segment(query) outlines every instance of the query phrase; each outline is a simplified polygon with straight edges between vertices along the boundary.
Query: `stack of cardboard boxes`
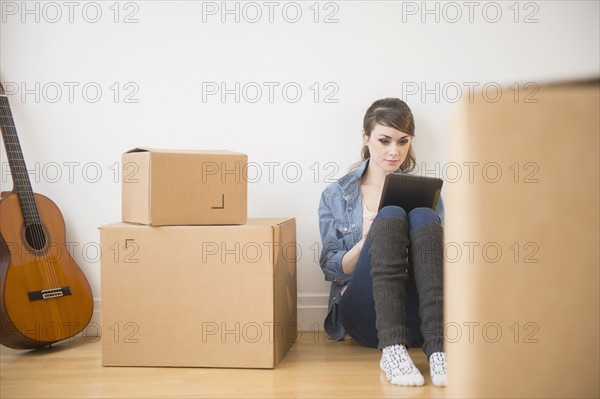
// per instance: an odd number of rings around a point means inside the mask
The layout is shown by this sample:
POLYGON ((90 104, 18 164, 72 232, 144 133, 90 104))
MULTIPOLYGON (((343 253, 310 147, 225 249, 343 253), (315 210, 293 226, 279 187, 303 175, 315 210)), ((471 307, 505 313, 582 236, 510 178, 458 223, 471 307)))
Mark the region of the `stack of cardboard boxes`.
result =
POLYGON ((247 158, 245 154, 226 151, 171 151, 148 149, 135 149, 123 154, 122 172, 122 223, 101 226, 102 348, 103 366, 158 366, 274 368, 297 338, 295 219, 247 219, 247 158))

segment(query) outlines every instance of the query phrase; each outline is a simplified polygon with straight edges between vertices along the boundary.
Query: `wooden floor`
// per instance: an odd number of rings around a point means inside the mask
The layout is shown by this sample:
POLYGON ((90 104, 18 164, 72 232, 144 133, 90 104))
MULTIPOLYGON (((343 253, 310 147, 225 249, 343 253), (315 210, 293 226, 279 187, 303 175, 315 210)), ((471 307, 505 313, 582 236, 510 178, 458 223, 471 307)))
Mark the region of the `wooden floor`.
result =
POLYGON ((275 397, 323 398, 328 397, 348 398, 359 397, 444 397, 444 389, 433 386, 429 377, 428 366, 425 356, 420 349, 410 349, 412 358, 425 377, 426 382, 424 387, 402 387, 391 385, 380 370, 378 364, 380 357, 378 350, 361 347, 353 341, 331 342, 324 337, 323 333, 305 332, 275 370, 236 369, 101 367, 101 343, 79 338, 35 351, 18 351, 3 347, 0 351, 0 398, 139 398, 258 397, 262 398, 275 397))

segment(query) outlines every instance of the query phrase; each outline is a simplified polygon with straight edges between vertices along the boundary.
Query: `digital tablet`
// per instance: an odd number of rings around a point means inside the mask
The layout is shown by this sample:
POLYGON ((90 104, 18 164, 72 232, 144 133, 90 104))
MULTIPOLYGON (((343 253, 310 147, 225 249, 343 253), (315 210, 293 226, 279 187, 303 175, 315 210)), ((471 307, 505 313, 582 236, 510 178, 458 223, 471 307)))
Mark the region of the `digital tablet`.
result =
POLYGON ((443 180, 438 178, 414 175, 390 173, 386 176, 380 201, 379 210, 386 206, 394 205, 402 207, 408 214, 413 208, 424 207, 428 207, 435 210, 437 206, 443 184, 443 180))

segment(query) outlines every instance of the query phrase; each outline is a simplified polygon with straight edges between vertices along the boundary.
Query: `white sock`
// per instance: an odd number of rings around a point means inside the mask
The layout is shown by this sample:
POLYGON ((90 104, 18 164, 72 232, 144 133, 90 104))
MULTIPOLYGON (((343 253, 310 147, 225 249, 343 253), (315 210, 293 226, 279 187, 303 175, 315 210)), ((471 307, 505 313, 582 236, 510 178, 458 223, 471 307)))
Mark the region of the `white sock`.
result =
POLYGON ((422 386, 424 383, 424 378, 414 364, 408 353, 404 345, 392 345, 383 348, 381 361, 380 362, 380 367, 386 374, 388 380, 393 384, 407 386, 422 386))
POLYGON ((432 382, 435 386, 442 387, 447 386, 447 376, 446 361, 446 357, 444 352, 436 352, 431 355, 429 359, 430 365, 430 371, 432 382))

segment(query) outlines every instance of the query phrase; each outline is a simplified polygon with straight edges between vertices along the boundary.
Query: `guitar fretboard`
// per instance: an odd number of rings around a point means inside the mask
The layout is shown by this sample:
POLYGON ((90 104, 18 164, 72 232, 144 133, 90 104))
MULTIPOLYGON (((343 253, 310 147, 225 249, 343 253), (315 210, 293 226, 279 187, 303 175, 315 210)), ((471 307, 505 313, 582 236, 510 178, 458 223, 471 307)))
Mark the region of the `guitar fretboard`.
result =
POLYGON ((26 225, 37 224, 41 223, 32 188, 23 156, 9 104, 8 99, 4 94, 0 94, 0 128, 5 147, 14 184, 21 206, 23 217, 26 225))

